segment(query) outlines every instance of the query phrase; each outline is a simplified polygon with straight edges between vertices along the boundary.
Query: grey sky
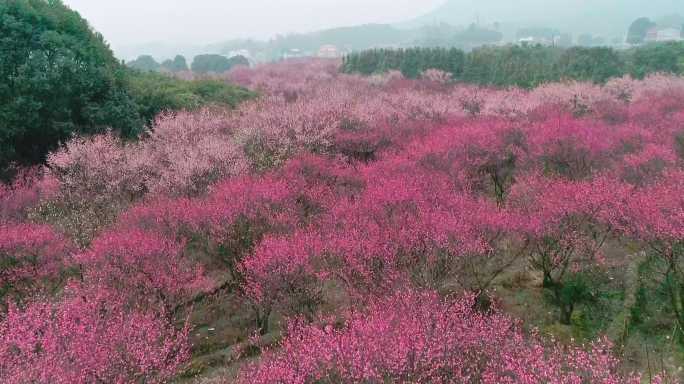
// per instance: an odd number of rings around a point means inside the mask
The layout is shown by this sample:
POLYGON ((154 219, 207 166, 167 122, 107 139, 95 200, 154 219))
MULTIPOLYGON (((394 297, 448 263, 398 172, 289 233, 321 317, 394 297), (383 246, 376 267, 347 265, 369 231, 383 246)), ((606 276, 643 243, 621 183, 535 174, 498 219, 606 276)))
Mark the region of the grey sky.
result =
POLYGON ((104 35, 114 48, 148 42, 170 42, 184 44, 205 44, 243 37, 267 38, 279 33, 312 31, 317 29, 366 23, 395 22, 405 20, 430 11, 445 0, 114 0, 63 0, 66 4, 76 10, 104 35))

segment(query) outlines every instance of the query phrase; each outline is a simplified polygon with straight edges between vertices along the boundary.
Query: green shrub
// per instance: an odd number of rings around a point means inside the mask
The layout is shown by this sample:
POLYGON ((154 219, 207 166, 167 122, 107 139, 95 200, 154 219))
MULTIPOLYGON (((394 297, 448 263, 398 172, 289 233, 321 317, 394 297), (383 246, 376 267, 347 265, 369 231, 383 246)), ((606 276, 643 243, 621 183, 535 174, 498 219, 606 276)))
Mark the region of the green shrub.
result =
POLYGON ((642 78, 651 73, 659 72, 676 74, 680 74, 684 73, 684 66, 681 65, 684 63, 684 43, 667 43, 646 45, 632 50, 628 55, 629 62, 629 74, 636 78, 642 78))
POLYGON ((191 66, 193 72, 200 74, 213 73, 222 73, 228 71, 235 66, 242 65, 249 66, 249 62, 244 56, 236 56, 229 58, 216 54, 205 54, 203 55, 199 55, 195 57, 191 66))
POLYGON ((476 49, 467 54, 462 80, 466 82, 483 85, 491 85, 504 87, 513 85, 528 88, 534 87, 543 83, 558 80, 559 76, 554 65, 561 53, 561 49, 545 47, 539 45, 523 46, 513 46, 503 47, 484 47, 476 49))
POLYGON ((385 72, 392 70, 400 70, 406 78, 415 78, 428 69, 438 69, 459 77, 463 70, 465 55, 463 51, 453 48, 410 48, 408 49, 375 49, 352 54, 344 58, 343 71, 350 73, 360 73, 366 75, 385 72))
POLYGON ((596 83, 603 83, 611 78, 623 76, 625 69, 625 63, 615 50, 605 47, 595 47, 591 48, 579 47, 575 47, 565 50, 558 60, 558 72, 562 77, 582 81, 590 81, 596 83))
POLYGON ((161 69, 161 65, 150 55, 141 55, 135 60, 128 62, 126 66, 133 69, 145 72, 150 71, 158 71, 161 69))
POLYGON ((174 72, 174 73, 178 72, 187 71, 189 70, 185 57, 181 55, 176 55, 174 60, 168 59, 161 63, 161 68, 170 72, 174 72))
POLYGON ((147 124, 151 123, 157 114, 165 111, 190 110, 207 105, 221 105, 234 107, 244 100, 254 97, 253 93, 242 88, 230 85, 222 81, 209 79, 189 81, 179 79, 159 73, 147 72, 129 71, 128 82, 129 89, 137 107, 137 111, 147 124))

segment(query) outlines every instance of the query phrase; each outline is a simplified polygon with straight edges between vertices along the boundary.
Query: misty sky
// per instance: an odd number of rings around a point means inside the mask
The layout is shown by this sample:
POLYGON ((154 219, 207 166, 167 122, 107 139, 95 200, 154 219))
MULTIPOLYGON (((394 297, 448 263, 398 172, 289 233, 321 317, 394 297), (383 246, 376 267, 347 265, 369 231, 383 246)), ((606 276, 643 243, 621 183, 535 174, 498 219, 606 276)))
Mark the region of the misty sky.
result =
POLYGON ((245 37, 268 38, 278 33, 297 32, 306 32, 324 28, 369 23, 385 23, 402 21, 432 10, 445 0, 114 0, 63 0, 67 5, 76 10, 104 35, 114 48, 149 42, 169 42, 185 44, 205 44, 245 37))

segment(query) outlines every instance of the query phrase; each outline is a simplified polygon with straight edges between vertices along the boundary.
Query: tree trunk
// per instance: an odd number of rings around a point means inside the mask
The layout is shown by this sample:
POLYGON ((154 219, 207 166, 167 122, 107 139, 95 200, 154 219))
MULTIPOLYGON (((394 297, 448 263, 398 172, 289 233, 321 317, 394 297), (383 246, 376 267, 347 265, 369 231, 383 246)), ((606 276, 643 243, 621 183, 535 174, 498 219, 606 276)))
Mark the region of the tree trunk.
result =
POLYGON ((560 319, 560 323, 564 325, 571 325, 572 316, 574 309, 574 305, 571 303, 567 304, 565 303, 561 303, 560 306, 561 314, 560 319))
POLYGON ((260 308, 256 306, 254 308, 255 314, 256 326, 258 330, 260 335, 266 335, 269 331, 269 319, 271 311, 269 307, 260 308))

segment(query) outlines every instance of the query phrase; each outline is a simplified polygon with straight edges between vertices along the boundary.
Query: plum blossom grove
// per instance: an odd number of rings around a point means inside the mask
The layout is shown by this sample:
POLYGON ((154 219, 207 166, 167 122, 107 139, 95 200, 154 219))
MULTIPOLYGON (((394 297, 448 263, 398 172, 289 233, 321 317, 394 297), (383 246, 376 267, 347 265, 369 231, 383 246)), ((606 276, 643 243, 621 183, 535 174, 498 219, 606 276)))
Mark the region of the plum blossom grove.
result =
POLYGON ((473 309, 474 297, 467 296, 454 302, 442 302, 434 292, 399 292, 370 305, 361 312, 350 313, 346 322, 340 325, 324 321, 315 326, 293 322, 288 330, 289 337, 283 342, 282 349, 266 356, 266 362, 249 367, 243 371, 242 383, 300 382, 386 382, 389 378, 393 382, 422 382, 445 383, 458 382, 499 383, 639 383, 639 377, 620 377, 614 373, 618 362, 609 354, 610 345, 605 341, 596 342, 586 350, 574 347, 566 349, 540 344, 535 336, 523 337, 515 323, 505 316, 478 313, 473 309))
POLYGON ((13 184, 0 186, 0 381, 10 383, 166 382, 187 371, 199 349, 193 336, 202 324, 194 315, 208 298, 228 295, 244 320, 235 344, 236 360, 250 360, 236 376, 219 378, 219 382, 294 383, 340 382, 603 383, 676 382, 663 366, 641 373, 620 359, 618 340, 560 341, 516 319, 497 296, 496 286, 503 276, 526 271, 539 278, 538 288, 548 300, 554 322, 569 326, 588 294, 577 291, 577 281, 584 273, 599 274, 629 263, 627 250, 648 252, 662 273, 651 275, 661 287, 674 323, 684 327, 684 78, 653 75, 643 80, 615 79, 602 86, 582 83, 548 84, 532 90, 481 88, 452 83, 446 75, 430 69, 420 80, 408 80, 395 73, 366 78, 338 73, 336 61, 310 60, 238 68, 224 75, 225 80, 259 91, 262 96, 231 111, 213 109, 159 115, 152 129, 135 142, 122 142, 111 134, 74 138, 49 156, 45 168, 25 171, 13 184), (279 341, 266 346, 261 342, 274 333, 279 341))

